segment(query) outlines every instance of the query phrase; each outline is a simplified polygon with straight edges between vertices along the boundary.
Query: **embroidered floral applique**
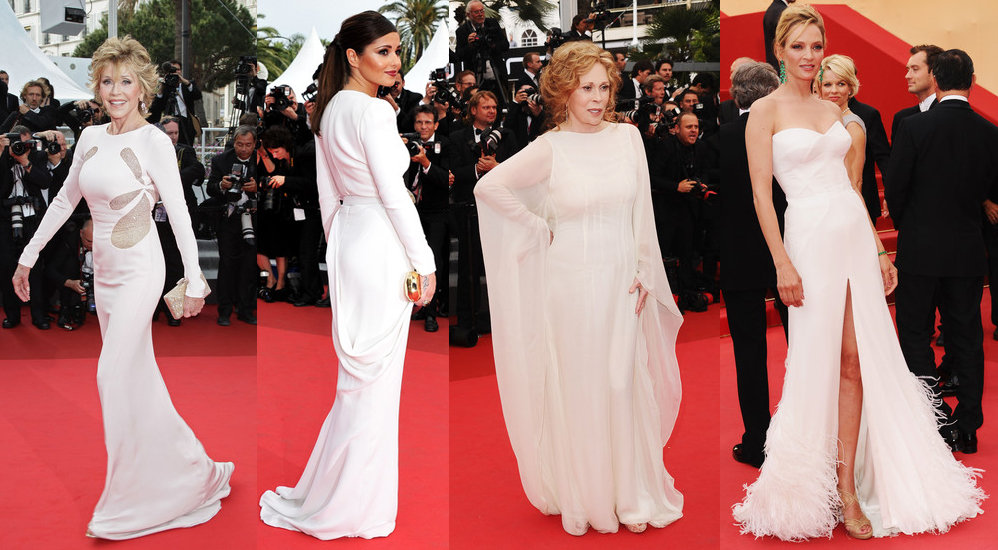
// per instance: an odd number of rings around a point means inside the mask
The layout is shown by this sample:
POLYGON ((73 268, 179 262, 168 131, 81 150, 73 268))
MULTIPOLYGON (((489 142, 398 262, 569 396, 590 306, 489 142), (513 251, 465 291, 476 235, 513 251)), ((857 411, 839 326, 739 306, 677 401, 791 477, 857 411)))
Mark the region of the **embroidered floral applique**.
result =
POLYGON ((121 194, 110 201, 109 206, 114 210, 121 210, 132 204, 131 209, 117 221, 112 230, 111 239, 112 245, 120 249, 125 249, 136 245, 149 233, 151 226, 151 214, 153 194, 153 186, 144 181, 141 166, 135 153, 129 148, 123 148, 120 153, 122 159, 131 171, 141 188, 121 194))

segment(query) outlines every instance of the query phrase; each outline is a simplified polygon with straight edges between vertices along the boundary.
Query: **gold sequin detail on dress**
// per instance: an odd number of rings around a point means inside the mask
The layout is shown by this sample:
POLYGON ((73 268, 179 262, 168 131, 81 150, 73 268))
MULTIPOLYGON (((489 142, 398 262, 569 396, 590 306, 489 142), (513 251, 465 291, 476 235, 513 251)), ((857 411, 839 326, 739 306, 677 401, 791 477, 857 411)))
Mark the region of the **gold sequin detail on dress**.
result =
POLYGON ((94 146, 86 152, 83 158, 84 162, 88 160, 92 157, 98 152, 98 147, 94 146))
POLYGON ((142 171, 141 166, 135 154, 131 149, 127 147, 121 150, 120 155, 121 157, 132 172, 135 178, 141 182, 142 178, 142 171))
POLYGON ((149 233, 151 224, 151 206, 146 195, 142 194, 136 206, 118 220, 112 230, 111 244, 117 248, 122 249, 130 248, 138 243, 149 233))

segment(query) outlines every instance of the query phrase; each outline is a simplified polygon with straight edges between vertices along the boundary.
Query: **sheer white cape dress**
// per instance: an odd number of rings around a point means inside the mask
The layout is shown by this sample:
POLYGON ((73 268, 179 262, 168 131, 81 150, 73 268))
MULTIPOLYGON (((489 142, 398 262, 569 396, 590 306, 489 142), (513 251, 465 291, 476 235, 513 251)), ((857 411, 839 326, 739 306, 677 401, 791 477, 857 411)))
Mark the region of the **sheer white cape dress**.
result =
POLYGON ((980 505, 985 496, 977 484, 978 472, 957 462, 937 431, 937 419, 928 388, 906 366, 886 301, 875 242, 864 203, 850 185, 843 159, 852 139, 838 121, 824 133, 802 128, 789 128, 773 135, 773 171, 787 196, 785 247, 801 278, 805 297, 803 307, 790 309, 788 354, 782 397, 767 434, 766 457, 758 479, 746 489, 744 500, 732 508, 743 533, 793 540, 830 536, 839 521, 836 466, 839 369, 846 290, 850 289, 863 388, 862 415, 855 469, 857 496, 878 537, 925 532, 945 532, 954 524, 982 513, 980 505))
POLYGON ((193 526, 207 521, 220 510, 220 499, 228 495, 233 463, 214 463, 174 407, 155 360, 151 331, 152 314, 161 296, 165 265, 160 241, 151 217, 152 206, 161 198, 182 256, 189 297, 204 297, 208 292, 198 264, 198 251, 182 189, 174 148, 167 135, 150 124, 119 135, 108 134, 106 124, 85 129, 77 142, 72 167, 62 189, 52 201, 36 233, 18 261, 25 266, 33 266, 41 249, 66 221, 81 198, 85 198, 92 214, 96 305, 103 343, 98 363, 97 376, 108 462, 105 486, 88 528, 90 535, 108 539, 128 539, 173 528, 193 526))
POLYGON ((409 156, 397 133, 393 108, 386 102, 357 91, 345 90, 336 93, 321 117, 321 137, 316 137, 318 191, 327 245, 330 296, 332 307, 332 338, 338 364, 336 396, 300 480, 295 487, 281 487, 265 493, 260 500, 262 520, 272 526, 301 531, 324 540, 342 537, 385 537, 394 530, 398 503, 398 422, 401 381, 412 305, 402 293, 405 274, 414 269, 424 276, 435 271, 434 257, 424 237, 416 209, 404 186, 403 175, 409 164, 409 156))
POLYGON ((683 498, 663 464, 663 448, 673 429, 682 392, 674 345, 682 317, 674 302, 659 252, 651 203, 648 171, 640 134, 630 125, 609 124, 598 133, 547 132, 480 180, 476 190, 491 309, 496 370, 505 421, 527 499, 544 514, 561 514, 565 531, 580 536, 591 526, 600 532, 615 532, 620 524, 648 523, 660 528, 682 517, 683 498), (650 294, 642 314, 635 316, 637 293, 627 293, 636 276, 650 294))

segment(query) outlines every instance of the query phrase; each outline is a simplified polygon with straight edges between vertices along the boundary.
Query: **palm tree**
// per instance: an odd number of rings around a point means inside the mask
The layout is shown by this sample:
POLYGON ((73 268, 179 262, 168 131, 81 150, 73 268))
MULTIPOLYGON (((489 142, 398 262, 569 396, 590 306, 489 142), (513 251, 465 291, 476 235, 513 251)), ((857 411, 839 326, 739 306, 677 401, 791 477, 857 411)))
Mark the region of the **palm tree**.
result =
POLYGON ((402 54, 403 72, 407 72, 420 57, 432 38, 439 22, 445 22, 448 16, 448 9, 446 4, 438 0, 397 0, 379 8, 378 12, 395 17, 395 25, 400 35, 402 54))
POLYGON ((282 41, 286 40, 274 27, 257 27, 257 46, 256 50, 258 62, 267 67, 271 81, 281 74, 293 60, 297 52, 291 52, 282 41))
MULTIPOLYGON (((709 4, 699 4, 687 9, 683 6, 667 7, 657 11, 648 25, 643 44, 642 58, 670 57, 676 61, 685 61, 694 60, 701 53, 712 54, 710 46, 714 35, 719 35, 719 14, 716 1, 709 4)), ((713 61, 716 59, 703 59, 703 61, 713 61)))
POLYGON ((501 8, 506 8, 515 14, 521 21, 532 23, 542 32, 546 32, 550 29, 544 24, 544 18, 551 10, 556 9, 557 3, 551 0, 493 0, 487 3, 487 12, 489 17, 495 17, 501 8))

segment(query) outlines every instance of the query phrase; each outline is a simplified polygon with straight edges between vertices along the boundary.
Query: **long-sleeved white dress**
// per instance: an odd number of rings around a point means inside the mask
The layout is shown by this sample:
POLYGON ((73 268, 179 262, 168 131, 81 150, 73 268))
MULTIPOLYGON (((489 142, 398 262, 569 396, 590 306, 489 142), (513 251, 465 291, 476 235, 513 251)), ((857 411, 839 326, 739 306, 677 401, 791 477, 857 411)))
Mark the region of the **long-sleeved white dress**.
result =
POLYGON ((591 526, 601 532, 616 532, 619 523, 664 526, 681 517, 683 501, 663 463, 662 449, 671 434, 679 408, 681 387, 674 346, 682 317, 675 304, 661 260, 652 211, 648 170, 640 134, 631 125, 611 124, 592 134, 551 130, 484 176, 475 189, 488 282, 496 372, 505 420, 527 499, 544 514, 560 514, 565 531, 580 536, 591 526), (636 277, 650 294, 640 317, 634 314, 638 294, 627 291, 636 277))
POLYGON ((109 134, 107 124, 84 129, 77 143, 73 164, 62 189, 52 201, 36 233, 24 251, 18 263, 32 268, 40 251, 72 213, 79 200, 85 197, 93 218, 93 248, 96 307, 103 340, 97 373, 108 460, 105 486, 88 527, 89 535, 109 539, 129 539, 177 527, 188 527, 205 522, 220 510, 220 499, 228 495, 233 463, 214 463, 174 407, 155 360, 151 330, 152 314, 161 296, 166 267, 157 231, 153 227, 152 206, 162 199, 183 259, 188 296, 202 297, 208 293, 198 262, 198 251, 184 197, 173 145, 168 136, 150 124, 119 135, 109 134))
POLYGON ((327 261, 332 312, 332 340, 339 364, 335 400, 298 484, 266 492, 260 499, 262 521, 270 525, 303 532, 324 540, 345 537, 385 537, 394 530, 398 503, 398 417, 402 375, 412 303, 402 293, 405 274, 414 269, 424 276, 435 272, 434 258, 423 233, 416 210, 402 180, 410 158, 396 131, 395 113, 387 102, 353 90, 342 90, 332 98, 321 118, 321 137, 316 137, 317 180, 324 229, 327 239, 327 261))

